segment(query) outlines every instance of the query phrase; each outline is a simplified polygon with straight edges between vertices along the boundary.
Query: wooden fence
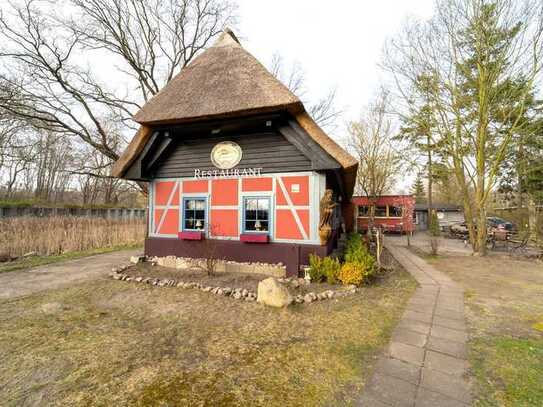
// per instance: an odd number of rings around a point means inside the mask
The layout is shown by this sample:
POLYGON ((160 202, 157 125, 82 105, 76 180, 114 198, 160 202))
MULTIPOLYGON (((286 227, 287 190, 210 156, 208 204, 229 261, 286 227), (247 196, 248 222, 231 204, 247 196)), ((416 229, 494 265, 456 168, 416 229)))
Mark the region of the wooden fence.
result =
POLYGON ((12 217, 45 217, 62 216, 85 217, 98 217, 108 219, 145 219, 146 210, 142 208, 95 208, 91 209, 83 208, 60 208, 38 207, 0 207, 0 219, 12 217))

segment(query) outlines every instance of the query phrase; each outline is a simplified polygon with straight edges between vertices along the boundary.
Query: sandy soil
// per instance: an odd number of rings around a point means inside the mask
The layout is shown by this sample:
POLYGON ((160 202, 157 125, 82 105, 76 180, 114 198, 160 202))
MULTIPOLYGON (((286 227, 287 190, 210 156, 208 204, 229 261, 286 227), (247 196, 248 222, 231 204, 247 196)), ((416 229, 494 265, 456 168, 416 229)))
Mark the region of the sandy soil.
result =
POLYGON ((516 334, 533 334, 532 324, 543 320, 543 263, 538 261, 525 261, 513 259, 506 255, 497 255, 484 258, 479 257, 449 256, 428 260, 439 269, 446 272, 455 280, 461 283, 466 290, 468 309, 468 316, 474 328, 478 330, 496 330, 501 332, 510 331, 516 334))
POLYGON ((131 256, 137 255, 141 253, 141 249, 134 249, 96 255, 49 265, 37 267, 26 270, 0 273, 0 299, 8 299, 32 294, 41 291, 65 286, 88 280, 105 277, 111 271, 112 267, 128 262, 131 256))

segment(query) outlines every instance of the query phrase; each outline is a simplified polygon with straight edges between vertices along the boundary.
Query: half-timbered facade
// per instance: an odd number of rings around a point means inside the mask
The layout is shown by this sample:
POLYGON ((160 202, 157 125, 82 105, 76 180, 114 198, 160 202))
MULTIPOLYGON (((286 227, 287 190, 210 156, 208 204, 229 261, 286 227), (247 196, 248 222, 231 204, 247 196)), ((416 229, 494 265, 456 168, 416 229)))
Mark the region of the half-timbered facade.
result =
POLYGON ((242 48, 234 35, 227 30, 214 46, 204 52, 143 107, 135 117, 141 128, 114 167, 113 174, 127 179, 149 183, 149 201, 148 234, 145 245, 145 254, 162 256, 205 257, 207 248, 204 241, 215 238, 214 248, 222 258, 241 262, 252 261, 286 264, 289 276, 298 273, 301 264, 306 264, 310 253, 326 255, 333 249, 342 221, 341 208, 351 199, 357 162, 329 138, 307 114, 301 102, 242 48))

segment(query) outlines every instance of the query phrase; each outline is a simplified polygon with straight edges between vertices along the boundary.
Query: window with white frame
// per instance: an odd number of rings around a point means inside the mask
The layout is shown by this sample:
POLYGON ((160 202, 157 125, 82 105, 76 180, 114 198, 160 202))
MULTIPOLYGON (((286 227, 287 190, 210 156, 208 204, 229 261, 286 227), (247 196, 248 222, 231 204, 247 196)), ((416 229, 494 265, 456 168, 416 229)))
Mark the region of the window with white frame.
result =
POLYGON ((370 214, 370 206, 366 205, 359 205, 358 208, 358 216, 361 217, 368 217, 370 214))
POLYGON ((243 214, 243 223, 244 221, 243 230, 245 232, 252 232, 269 233, 271 220, 270 211, 270 197, 244 197, 243 214))
POLYGON ((389 205, 389 216, 392 217, 402 217, 403 215, 403 207, 399 205, 389 205))
POLYGON ((383 206, 375 206, 375 217, 387 217, 388 215, 387 206, 385 205, 381 205, 383 206))
POLYGON ((205 230, 206 224, 206 198, 194 198, 183 198, 183 230, 194 231, 205 230))

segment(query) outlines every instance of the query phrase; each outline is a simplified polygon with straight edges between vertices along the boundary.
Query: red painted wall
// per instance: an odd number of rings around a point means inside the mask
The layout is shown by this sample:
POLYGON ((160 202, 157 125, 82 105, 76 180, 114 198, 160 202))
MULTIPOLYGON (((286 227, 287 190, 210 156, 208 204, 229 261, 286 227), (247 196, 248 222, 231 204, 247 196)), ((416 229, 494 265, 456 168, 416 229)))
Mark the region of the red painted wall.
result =
POLYGON ((182 209, 180 204, 184 194, 210 196, 207 204, 208 224, 209 236, 238 238, 242 231, 239 226, 242 213, 240 209, 241 201, 239 190, 250 196, 252 192, 259 193, 268 192, 271 197, 273 211, 272 218, 275 226, 273 230, 274 238, 278 239, 306 241, 311 239, 311 228, 318 225, 311 225, 310 208, 310 175, 290 176, 268 176, 237 179, 189 180, 172 181, 168 180, 156 180, 154 184, 154 226, 152 233, 156 235, 177 235, 181 228, 179 224, 182 209), (272 193, 275 189, 275 198, 272 193))
POLYGON ((404 208, 402 217, 375 217, 375 224, 382 227, 386 230, 391 231, 406 232, 410 232, 414 231, 414 225, 413 221, 415 202, 415 198, 410 195, 388 195, 386 196, 381 196, 375 199, 370 199, 366 197, 357 196, 352 198, 353 209, 352 210, 353 218, 356 218, 358 230, 367 230, 368 222, 368 217, 358 217, 358 206, 370 206, 368 205, 382 206, 389 205, 400 206, 404 208))

